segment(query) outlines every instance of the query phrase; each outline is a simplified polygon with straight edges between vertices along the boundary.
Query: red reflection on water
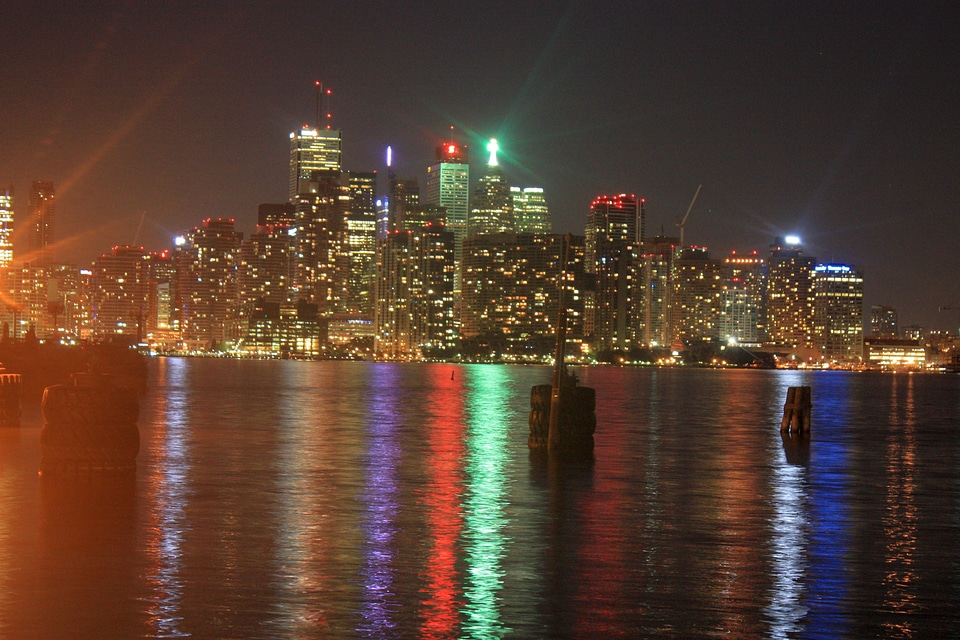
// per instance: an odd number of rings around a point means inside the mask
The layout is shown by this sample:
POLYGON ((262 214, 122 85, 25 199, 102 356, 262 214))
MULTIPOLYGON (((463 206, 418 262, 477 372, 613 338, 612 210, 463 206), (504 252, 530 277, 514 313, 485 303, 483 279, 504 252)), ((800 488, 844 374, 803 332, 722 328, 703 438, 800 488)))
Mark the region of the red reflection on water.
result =
POLYGON ((460 497, 463 492, 462 461, 465 455, 465 443, 463 408, 463 370, 441 366, 429 368, 429 378, 433 385, 432 404, 435 418, 426 426, 430 460, 429 483, 421 500, 427 509, 426 518, 431 547, 424 571, 426 580, 424 597, 421 601, 422 620, 419 638, 451 638, 457 636, 460 609, 462 605, 462 589, 456 568, 456 562, 463 518, 460 497))

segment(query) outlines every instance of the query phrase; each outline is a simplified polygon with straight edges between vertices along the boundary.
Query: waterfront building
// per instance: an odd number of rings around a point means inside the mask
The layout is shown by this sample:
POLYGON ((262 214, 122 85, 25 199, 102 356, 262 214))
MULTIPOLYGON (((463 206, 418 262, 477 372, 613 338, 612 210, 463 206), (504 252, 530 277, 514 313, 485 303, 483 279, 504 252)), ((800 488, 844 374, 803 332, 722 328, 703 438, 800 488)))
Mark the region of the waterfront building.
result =
POLYGON ((813 270, 813 299, 814 303, 813 330, 814 344, 822 361, 829 362, 838 361, 843 362, 858 361, 863 355, 863 305, 864 283, 862 271, 853 266, 842 264, 817 264, 813 270))
POLYGON ((722 284, 721 274, 722 261, 710 258, 708 250, 703 247, 682 247, 676 254, 673 265, 672 286, 673 290, 670 307, 673 344, 689 346, 700 342, 717 340, 719 336, 719 317, 721 304, 722 284))
POLYGON ((644 292, 640 299, 642 305, 641 324, 643 345, 650 347, 671 347, 673 335, 669 311, 671 307, 673 292, 672 278, 674 257, 679 246, 679 237, 657 236, 643 242, 641 258, 642 266, 641 284, 644 292))
POLYGON ((789 242, 778 237, 770 248, 768 263, 766 311, 767 339, 773 346, 790 349, 812 347, 813 299, 813 268, 816 261, 814 257, 803 255, 799 240, 788 238, 789 242))
POLYGON ((13 235, 14 229, 13 186, 7 187, 0 187, 0 269, 8 268, 12 265, 13 259, 13 235))
POLYGON ((766 287, 766 267, 764 259, 755 251, 744 254, 733 251, 723 259, 722 272, 722 287, 719 317, 719 338, 722 342, 750 346, 758 346, 763 341, 765 310, 764 304, 766 287))
POLYGON ((113 247, 110 253, 101 255, 93 265, 91 282, 92 290, 92 335, 97 340, 113 340, 121 336, 131 342, 140 342, 144 335, 146 318, 149 314, 148 295, 150 280, 148 268, 148 255, 142 246, 123 245, 113 247))
POLYGON ((474 193, 468 224, 467 237, 484 234, 513 232, 515 228, 514 221, 513 199, 507 178, 497 160, 498 146, 496 140, 491 140, 487 148, 490 154, 484 174, 479 178, 474 193))
POLYGON ((584 240, 582 236, 570 236, 569 248, 565 243, 565 236, 557 234, 543 235, 505 233, 475 236, 466 240, 464 246, 461 330, 465 355, 489 355, 495 352, 516 359, 540 359, 552 353, 559 314, 559 289, 564 282, 564 301, 567 308, 567 333, 569 341, 583 345, 584 335, 584 292, 586 285, 584 266, 584 240), (570 259, 563 269, 565 256, 570 259))
POLYGON ((315 193, 314 175, 316 171, 340 173, 341 169, 341 130, 305 126, 299 132, 290 132, 290 157, 289 202, 296 203, 300 194, 315 193))
POLYGON ((208 218, 202 221, 202 225, 177 238, 174 258, 177 271, 176 310, 182 343, 190 351, 201 351, 217 348, 227 340, 236 338, 236 267, 242 236, 235 228, 234 218, 208 218))
POLYGON ((900 335, 897 309, 889 306, 872 306, 870 313, 870 333, 872 337, 883 337, 896 338, 900 335))
POLYGON ((88 302, 81 284, 79 271, 75 265, 36 265, 29 263, 23 263, 0 271, 0 286, 2 290, 0 297, 0 322, 9 326, 10 337, 23 338, 31 327, 40 340, 51 340, 59 336, 81 337, 88 311, 88 302))
POLYGON ((892 370, 919 370, 925 368, 926 358, 926 350, 923 343, 918 339, 871 337, 863 339, 863 359, 866 366, 892 370))
POLYGON ((432 221, 420 226, 392 231, 377 247, 377 275, 375 330, 375 351, 379 357, 390 359, 418 359, 451 355, 456 348, 459 338, 459 329, 455 311, 453 290, 455 269, 454 257, 455 237, 442 222, 432 221))
MULTIPOLYGON (((436 205, 444 207, 447 213, 446 228, 453 233, 455 241, 454 261, 456 265, 460 265, 462 258, 462 243, 467 234, 469 211, 469 198, 470 176, 468 160, 468 148, 451 141, 441 143, 436 149, 436 162, 427 168, 426 189, 422 201, 426 204, 436 205)), ((455 273, 454 292, 455 297, 459 297, 460 287, 460 271, 458 266, 455 273)))
POLYGON ((588 294, 586 323, 590 330, 597 350, 627 350, 637 345, 641 332, 642 301, 639 256, 645 230, 645 214, 642 203, 634 195, 621 194, 614 196, 599 195, 591 204, 587 219, 585 238, 585 269, 596 277, 594 286, 588 294))
POLYGON ((28 260, 32 263, 39 265, 52 265, 55 259, 56 201, 54 184, 50 181, 33 181, 28 196, 27 234, 28 240, 28 260))
POLYGON ((517 234, 550 234, 552 229, 548 206, 544 194, 543 188, 537 187, 528 187, 522 188, 514 186, 510 187, 514 217, 514 225, 517 234))

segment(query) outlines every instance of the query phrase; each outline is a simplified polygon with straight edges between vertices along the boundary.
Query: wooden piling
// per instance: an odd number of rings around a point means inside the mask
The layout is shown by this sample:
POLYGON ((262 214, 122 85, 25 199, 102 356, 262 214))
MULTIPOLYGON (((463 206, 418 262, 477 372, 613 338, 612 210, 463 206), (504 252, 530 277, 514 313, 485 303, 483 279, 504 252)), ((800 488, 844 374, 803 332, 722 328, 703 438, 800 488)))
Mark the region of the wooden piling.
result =
POLYGON ((787 434, 792 432, 798 435, 803 435, 809 432, 811 419, 812 401, 811 387, 806 386, 789 387, 784 407, 784 411, 781 426, 781 433, 787 434))

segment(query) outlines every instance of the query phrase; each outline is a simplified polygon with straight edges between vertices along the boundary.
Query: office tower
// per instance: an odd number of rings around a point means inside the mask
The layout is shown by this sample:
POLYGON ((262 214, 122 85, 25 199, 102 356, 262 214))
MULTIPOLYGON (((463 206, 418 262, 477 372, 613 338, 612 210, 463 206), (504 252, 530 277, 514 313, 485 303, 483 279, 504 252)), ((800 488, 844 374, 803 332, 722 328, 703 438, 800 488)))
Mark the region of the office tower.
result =
POLYGON ((177 273, 177 296, 176 305, 182 342, 189 351, 203 351, 218 348, 226 340, 234 338, 233 332, 236 315, 236 264, 242 236, 235 228, 234 218, 208 218, 184 236, 177 238, 175 254, 177 273))
POLYGON ((341 174, 336 171, 316 171, 311 180, 313 192, 299 194, 296 207, 292 257, 294 268, 291 298, 317 304, 321 315, 332 313, 341 296, 337 271, 343 230, 351 198, 348 186, 341 183, 341 174))
POLYGON ((375 270, 376 230, 376 172, 358 172, 352 171, 347 173, 348 187, 350 198, 345 218, 341 244, 341 264, 338 270, 342 280, 342 292, 338 312, 361 316, 369 320, 373 319, 373 305, 375 270))
POLYGON ((29 262, 40 265, 48 265, 54 263, 55 253, 55 230, 56 216, 55 193, 53 182, 49 181, 34 181, 31 185, 28 201, 28 238, 29 262))
POLYGON ((519 234, 549 234, 551 230, 551 224, 548 206, 541 187, 527 187, 522 189, 514 186, 510 188, 514 213, 515 230, 519 234))
POLYGON ((339 172, 341 168, 341 131, 336 129, 316 128, 305 126, 299 132, 290 132, 290 166, 289 201, 295 203, 300 194, 315 193, 314 175, 316 171, 330 172, 339 172))
POLYGON ((13 241, 14 221, 13 198, 13 186, 4 188, 0 186, 0 269, 7 268, 11 266, 13 259, 13 241))
POLYGON ((870 325, 871 335, 877 337, 887 337, 894 338, 899 337, 898 311, 894 308, 889 306, 871 306, 870 325))
POLYGON ((671 347, 673 335, 669 311, 672 304, 673 289, 672 280, 674 259, 680 242, 678 237, 656 236, 643 242, 641 257, 642 266, 641 281, 644 293, 641 297, 642 310, 642 343, 649 347, 671 347))
POLYGON ((803 348, 812 346, 813 294, 813 269, 816 258, 803 255, 799 240, 794 238, 777 238, 770 248, 768 263, 766 314, 768 341, 776 346, 788 348, 803 348))
POLYGON ((487 147, 490 154, 484 173, 479 179, 475 189, 467 227, 467 236, 471 237, 475 235, 510 232, 515 231, 512 193, 505 174, 499 165, 496 154, 499 148, 495 139, 491 140, 487 147))
POLYGON ((710 258, 707 248, 697 247, 686 247, 679 250, 675 257, 673 265, 673 291, 670 308, 674 344, 690 346, 707 341, 716 340, 719 336, 718 318, 720 310, 722 283, 721 275, 722 261, 710 258))
POLYGON ((585 243, 585 269, 596 276, 595 285, 589 296, 588 307, 594 316, 586 321, 592 327, 595 347, 600 351, 626 350, 636 346, 641 324, 640 266, 639 259, 643 225, 643 209, 634 195, 621 194, 616 196, 598 196, 591 205, 587 219, 585 243))
POLYGON ((415 228, 390 231, 385 239, 377 246, 377 276, 375 327, 375 351, 379 357, 390 359, 417 359, 449 356, 455 351, 459 336, 454 304, 453 289, 455 266, 453 258, 455 242, 454 235, 442 223, 432 222, 415 228))
POLYGON ((143 337, 148 308, 149 274, 147 267, 148 255, 142 246, 114 246, 110 253, 101 255, 94 263, 91 281, 92 289, 92 335, 103 340, 115 339, 121 335, 131 342, 138 341, 143 337))
POLYGON ((565 243, 565 236, 556 234, 541 235, 504 233, 473 236, 464 241, 463 284, 461 303, 461 332, 465 354, 488 356, 492 353, 507 354, 513 359, 541 359, 553 353, 558 318, 561 283, 565 283, 564 301, 568 311, 567 337, 570 341, 582 343, 584 336, 584 292, 586 285, 584 266, 584 240, 582 236, 571 236, 568 248, 565 243), (567 280, 561 280, 565 255, 569 260, 566 270, 567 280))
POLYGON ((864 283, 862 271, 853 266, 842 264, 819 264, 813 268, 813 341, 822 361, 829 362, 856 361, 863 356, 863 305, 864 283))
MULTIPOLYGON (((426 204, 439 205, 447 210, 447 229, 455 235, 455 264, 459 265, 462 259, 462 243, 467 231, 469 208, 469 189, 470 181, 467 148, 454 142, 445 142, 436 148, 436 163, 428 167, 425 197, 421 200, 426 204)), ((459 297, 460 285, 459 267, 458 267, 454 283, 455 297, 459 297)))
POLYGON ((726 343, 756 346, 763 340, 764 324, 764 304, 766 285, 766 266, 764 260, 756 250, 746 254, 739 254, 735 250, 723 259, 722 276, 722 287, 719 320, 719 339, 726 343))

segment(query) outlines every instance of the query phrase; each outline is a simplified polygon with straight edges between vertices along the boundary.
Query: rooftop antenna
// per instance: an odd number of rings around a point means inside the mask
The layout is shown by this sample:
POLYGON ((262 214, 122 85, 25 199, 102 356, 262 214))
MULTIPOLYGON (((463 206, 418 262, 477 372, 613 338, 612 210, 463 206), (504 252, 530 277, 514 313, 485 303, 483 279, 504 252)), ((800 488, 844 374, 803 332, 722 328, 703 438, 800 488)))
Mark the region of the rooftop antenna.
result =
POLYGON ((316 93, 316 125, 319 130, 321 123, 321 117, 322 95, 322 84, 319 80, 315 81, 316 93))

